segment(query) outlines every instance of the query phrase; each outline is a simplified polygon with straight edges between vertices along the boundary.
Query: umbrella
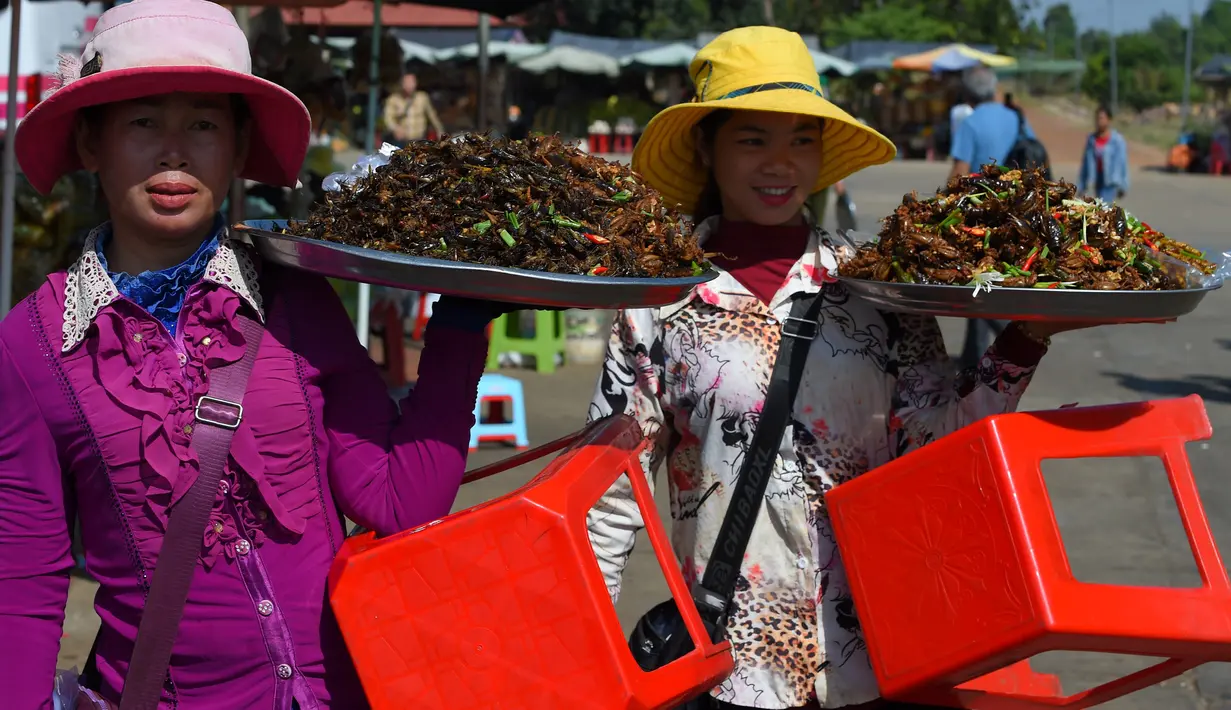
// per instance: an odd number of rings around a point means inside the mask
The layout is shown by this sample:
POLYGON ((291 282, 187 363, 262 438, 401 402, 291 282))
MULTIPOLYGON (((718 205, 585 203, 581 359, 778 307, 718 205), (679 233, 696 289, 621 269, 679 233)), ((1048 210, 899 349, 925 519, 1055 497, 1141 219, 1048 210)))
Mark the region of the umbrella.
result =
POLYGON ((931 69, 933 72, 960 71, 983 65, 978 58, 967 55, 955 49, 951 48, 934 59, 931 69))
POLYGON ((991 67, 1001 67, 1015 64, 1016 60, 1012 57, 979 51, 964 44, 959 43, 944 46, 920 53, 898 57, 893 62, 893 69, 920 71, 935 71, 934 63, 937 59, 955 52, 969 58, 975 59, 976 63, 991 67))
POLYGON ((522 13, 544 0, 413 0, 419 4, 470 10, 495 16, 505 18, 522 13))

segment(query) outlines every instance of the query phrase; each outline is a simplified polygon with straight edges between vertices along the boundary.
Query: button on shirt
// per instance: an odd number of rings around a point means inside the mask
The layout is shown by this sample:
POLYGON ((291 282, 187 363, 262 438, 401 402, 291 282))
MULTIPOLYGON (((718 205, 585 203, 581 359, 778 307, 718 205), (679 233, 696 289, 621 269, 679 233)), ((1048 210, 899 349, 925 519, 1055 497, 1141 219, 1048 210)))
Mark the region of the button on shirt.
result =
MULTIPOLYGON (((1019 119, 1017 112, 997 102, 986 102, 979 105, 957 128, 950 153, 952 159, 967 162, 974 171, 987 162, 1002 164, 1018 139, 1019 119)), ((1028 120, 1024 128, 1027 136, 1035 137, 1028 120)))

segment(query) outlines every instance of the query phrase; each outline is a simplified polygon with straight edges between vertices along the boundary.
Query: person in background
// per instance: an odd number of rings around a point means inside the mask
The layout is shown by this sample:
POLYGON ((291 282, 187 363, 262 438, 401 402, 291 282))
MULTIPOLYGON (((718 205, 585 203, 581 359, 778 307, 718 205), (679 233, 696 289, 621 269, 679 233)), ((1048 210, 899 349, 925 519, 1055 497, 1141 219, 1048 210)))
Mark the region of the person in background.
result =
MULTIPOLYGON (((1004 103, 997 102, 997 78, 993 71, 985 67, 979 67, 968 72, 964 78, 965 89, 976 106, 955 131, 950 152, 952 163, 950 178, 969 174, 978 170, 983 164, 991 162, 1002 164, 1016 142, 1020 130, 1033 137, 1033 132, 1027 121, 1023 127, 1017 112, 1004 103)), ((974 368, 992 341, 1002 333, 1007 323, 993 320, 968 319, 966 338, 961 357, 962 368, 974 368)))
POLYGON ((1127 142, 1123 136, 1112 127, 1113 117, 1111 110, 1106 106, 1099 106, 1095 114, 1095 130, 1086 141, 1077 184, 1080 190, 1109 203, 1123 198, 1129 188, 1129 174, 1127 142))
POLYGON ((389 96, 384 105, 384 121, 386 129, 393 138, 393 142, 400 145, 427 137, 429 127, 439 136, 445 132, 442 124, 427 93, 417 89, 417 76, 412 73, 406 73, 399 89, 389 96))
MULTIPOLYGON (((830 187, 826 187, 810 196, 805 203, 812 215, 813 223, 822 228, 827 210, 829 194, 832 188, 836 200, 848 200, 844 181, 839 180, 830 187)), ((818 78, 823 97, 827 100, 832 101, 828 80, 823 74, 819 74, 818 78)))
POLYGON ((529 134, 529 125, 524 116, 521 107, 517 105, 510 105, 508 111, 507 117, 506 134, 509 138, 516 140, 525 139, 529 134))
POLYGON ((1020 128, 1027 136, 1033 137, 1034 133, 1027 121, 1023 127, 1020 122, 1024 120, 1010 105, 997 101, 997 78, 993 71, 985 67, 979 67, 969 71, 964 78, 965 87, 975 107, 955 131, 950 154, 952 161, 950 177, 965 175, 976 171, 983 165, 990 162, 1002 164, 1016 142, 1020 128))
POLYGON ((958 130, 961 125, 974 111, 974 101, 970 98, 969 93, 964 86, 959 89, 957 100, 951 108, 949 113, 950 129, 950 143, 951 145, 957 134, 958 130))

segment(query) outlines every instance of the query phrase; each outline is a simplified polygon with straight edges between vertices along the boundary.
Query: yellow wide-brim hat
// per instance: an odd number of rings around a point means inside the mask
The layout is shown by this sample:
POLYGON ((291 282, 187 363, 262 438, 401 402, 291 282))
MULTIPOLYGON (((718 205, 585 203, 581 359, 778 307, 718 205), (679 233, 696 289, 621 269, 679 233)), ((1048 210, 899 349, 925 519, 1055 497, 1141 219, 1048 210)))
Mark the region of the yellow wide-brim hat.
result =
POLYGON ((812 192, 820 191, 861 169, 891 161, 897 153, 893 143, 824 98, 814 60, 799 34, 774 27, 742 27, 722 34, 698 51, 689 67, 696 91, 692 102, 671 106, 653 117, 636 146, 633 157, 633 169, 662 194, 667 205, 677 205, 688 214, 694 210, 709 176, 696 155, 693 127, 708 114, 718 109, 778 112, 814 116, 823 119, 821 171, 812 192))

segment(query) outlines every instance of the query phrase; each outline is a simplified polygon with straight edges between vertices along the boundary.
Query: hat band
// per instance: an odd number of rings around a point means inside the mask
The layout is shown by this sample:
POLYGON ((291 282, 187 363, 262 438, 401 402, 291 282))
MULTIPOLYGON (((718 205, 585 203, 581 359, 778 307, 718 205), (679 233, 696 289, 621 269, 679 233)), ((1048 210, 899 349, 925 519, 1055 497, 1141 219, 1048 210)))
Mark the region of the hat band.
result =
POLYGON ((723 95, 708 100, 712 101, 736 98, 755 93, 774 90, 786 90, 803 91, 821 98, 825 98, 824 93, 816 87, 809 84, 797 82, 773 82, 764 84, 755 85, 735 90, 723 95))

